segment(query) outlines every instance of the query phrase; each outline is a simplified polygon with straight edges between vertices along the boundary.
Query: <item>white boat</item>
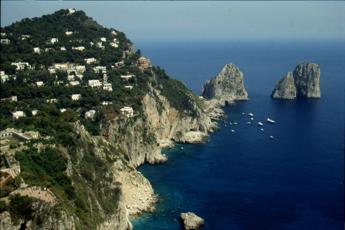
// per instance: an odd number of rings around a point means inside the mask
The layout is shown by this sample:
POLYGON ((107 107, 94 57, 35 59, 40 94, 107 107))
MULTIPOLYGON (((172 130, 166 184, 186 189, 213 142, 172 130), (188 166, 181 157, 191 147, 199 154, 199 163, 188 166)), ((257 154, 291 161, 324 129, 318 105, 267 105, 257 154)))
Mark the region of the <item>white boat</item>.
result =
POLYGON ((259 127, 260 126, 263 126, 263 123, 262 122, 258 122, 259 127))
POLYGON ((228 123, 231 125, 234 123, 230 122, 228 123))
POLYGON ((255 115, 252 113, 248 113, 248 116, 253 117, 255 115))
POLYGON ((242 115, 245 115, 245 112, 242 112, 242 115))
POLYGON ((264 129, 262 128, 259 130, 264 131, 264 129))
POLYGON ((234 126, 235 125, 239 124, 237 122, 233 122, 234 126))
POLYGON ((232 129, 231 132, 234 133, 235 133, 235 130, 232 129))
POLYGON ((251 116, 250 120, 254 120, 253 116, 252 118, 251 116))
POLYGON ((269 118, 267 118, 267 122, 270 123, 275 123, 275 121, 273 119, 269 118))
POLYGON ((250 120, 249 122, 248 120, 247 124, 251 124, 250 120))
POLYGON ((272 136, 269 136, 270 139, 274 139, 274 136, 270 135, 272 136))

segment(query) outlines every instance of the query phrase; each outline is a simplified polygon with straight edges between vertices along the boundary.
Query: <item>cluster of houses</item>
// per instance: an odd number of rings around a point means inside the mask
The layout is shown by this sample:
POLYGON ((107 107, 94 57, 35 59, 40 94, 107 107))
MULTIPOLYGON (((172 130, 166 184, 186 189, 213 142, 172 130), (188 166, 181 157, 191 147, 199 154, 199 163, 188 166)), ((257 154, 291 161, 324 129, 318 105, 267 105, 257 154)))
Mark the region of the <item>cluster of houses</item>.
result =
MULTIPOLYGON (((68 82, 65 86, 79 86, 84 76, 84 72, 86 71, 86 66, 81 64, 69 63, 56 63, 48 68, 49 74, 55 74, 59 71, 67 72, 67 78, 68 82)), ((104 76, 98 79, 91 79, 87 81, 87 86, 92 88, 105 90, 111 92, 113 88, 112 84, 108 82, 107 68, 96 64, 100 62, 95 57, 90 57, 84 59, 86 65, 92 65, 92 70, 96 73, 104 76)), ((96 41, 90 42, 90 46, 94 46, 103 49, 105 48, 105 44, 107 43, 114 48, 119 48, 119 42, 116 37, 117 33, 115 30, 111 31, 112 38, 101 37, 96 41)), ((32 69, 34 68, 27 62, 12 62, 11 65, 15 66, 17 71, 32 69)), ((138 67, 143 70, 150 68, 151 64, 150 60, 144 57, 140 57, 137 62, 138 67)), ((134 111, 131 106, 126 106, 120 109, 121 115, 127 118, 134 117, 134 111)), ((13 119, 19 119, 27 116, 25 112, 20 110, 12 112, 13 119)), ((88 119, 94 119, 97 111, 93 109, 85 112, 84 117, 88 119)), ((7 82, 11 77, 15 78, 17 76, 5 74, 5 71, 1 71, 1 82, 7 82)), ((33 47, 33 52, 36 54, 40 54, 44 51, 48 51, 53 48, 47 48, 33 47)), ((11 41, 6 37, 6 33, 1 33, 1 44, 10 44, 11 41)), ((132 73, 125 75, 121 75, 120 78, 126 82, 135 77, 132 73)), ((82 98, 82 94, 72 94, 70 96, 72 101, 78 101, 82 98)), ((11 96, 11 97, 0 99, 3 101, 17 102, 18 100, 17 96, 11 96)), ((121 61, 114 63, 110 68, 119 68, 125 65, 122 59, 121 61)), ((47 44, 55 44, 59 43, 59 38, 48 38, 47 44)), ((82 52, 86 49, 84 46, 73 46, 71 50, 82 52)), ((36 87, 44 87, 45 82, 40 80, 34 83, 36 87)), ((63 33, 67 36, 72 36, 78 32, 67 30, 63 33)), ((46 99, 46 103, 58 103, 58 99, 54 98, 46 99)), ((133 90, 133 85, 128 84, 123 87, 127 90, 133 90)), ((111 101, 104 101, 100 103, 104 106, 113 104, 111 101)), ((68 15, 74 14, 77 11, 74 9, 68 9, 68 15)), ((40 112, 37 110, 32 110, 30 115, 35 116, 40 112)), ((30 35, 21 35, 21 39, 25 40, 30 38, 30 35)), ((58 79, 54 84, 60 85, 66 83, 58 79)), ((66 47, 62 46, 58 48, 62 51, 66 51, 66 47)), ((59 111, 63 113, 67 111, 67 108, 63 108, 59 111)))

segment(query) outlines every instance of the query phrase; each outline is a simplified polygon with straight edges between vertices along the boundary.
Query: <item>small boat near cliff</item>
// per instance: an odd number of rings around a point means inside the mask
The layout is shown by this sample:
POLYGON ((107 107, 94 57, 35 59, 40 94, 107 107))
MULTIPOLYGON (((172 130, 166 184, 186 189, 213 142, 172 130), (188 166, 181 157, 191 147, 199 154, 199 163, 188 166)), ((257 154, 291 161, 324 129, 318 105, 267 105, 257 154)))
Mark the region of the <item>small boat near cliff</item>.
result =
POLYGON ((259 127, 260 126, 263 126, 263 123, 262 122, 258 122, 259 127))
POLYGON ((255 115, 252 113, 248 113, 248 116, 253 117, 255 115))

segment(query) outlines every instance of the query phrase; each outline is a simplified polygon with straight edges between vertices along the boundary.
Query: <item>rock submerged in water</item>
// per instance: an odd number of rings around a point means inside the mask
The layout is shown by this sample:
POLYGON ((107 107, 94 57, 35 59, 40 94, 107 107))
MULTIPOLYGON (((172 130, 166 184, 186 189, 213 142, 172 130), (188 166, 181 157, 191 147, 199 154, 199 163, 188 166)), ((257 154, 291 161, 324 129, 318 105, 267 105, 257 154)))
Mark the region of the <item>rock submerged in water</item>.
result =
POLYGON ((202 93, 202 97, 209 99, 216 99, 222 104, 231 103, 236 100, 248 100, 248 93, 244 87, 243 78, 243 74, 238 67, 231 63, 225 65, 219 73, 211 80, 206 82, 203 88, 202 93))
POLYGON ((204 224, 204 219, 203 219, 195 214, 196 213, 190 212, 186 212, 188 213, 181 213, 180 217, 184 226, 184 229, 187 230, 195 230, 200 228, 200 226, 204 224))
POLYGON ((304 63, 297 65, 292 74, 290 71, 285 77, 278 81, 275 88, 272 93, 272 98, 277 99, 295 99, 296 97, 305 98, 321 98, 320 87, 320 69, 318 64, 312 63, 304 63))

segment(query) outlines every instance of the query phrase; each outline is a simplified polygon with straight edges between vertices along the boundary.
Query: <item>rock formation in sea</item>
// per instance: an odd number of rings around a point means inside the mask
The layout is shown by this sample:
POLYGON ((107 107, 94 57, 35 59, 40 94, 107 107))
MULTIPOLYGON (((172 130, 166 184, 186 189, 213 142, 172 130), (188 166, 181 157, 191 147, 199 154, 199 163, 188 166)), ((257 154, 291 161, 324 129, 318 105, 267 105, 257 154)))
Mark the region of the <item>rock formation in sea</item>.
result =
POLYGON ((277 82, 276 86, 272 93, 272 98, 277 99, 295 99, 296 97, 305 98, 321 98, 320 85, 320 69, 318 64, 312 63, 301 63, 295 67, 293 73, 289 72, 284 78, 277 82))
POLYGON ((276 99, 282 98, 287 99, 295 99, 297 94, 296 89, 295 82, 293 77, 292 72, 288 72, 285 77, 278 81, 274 90, 272 94, 272 97, 276 99))
POLYGON ((219 73, 211 80, 206 82, 203 88, 202 93, 202 97, 209 99, 216 99, 222 104, 231 103, 236 100, 248 100, 248 94, 244 86, 243 78, 243 74, 237 66, 232 63, 225 65, 219 73))
POLYGON ((188 212, 186 213, 181 213, 180 215, 181 221, 182 219, 183 226, 185 230, 196 230, 200 228, 200 226, 204 224, 204 219, 196 215, 196 214, 192 212, 188 212))

